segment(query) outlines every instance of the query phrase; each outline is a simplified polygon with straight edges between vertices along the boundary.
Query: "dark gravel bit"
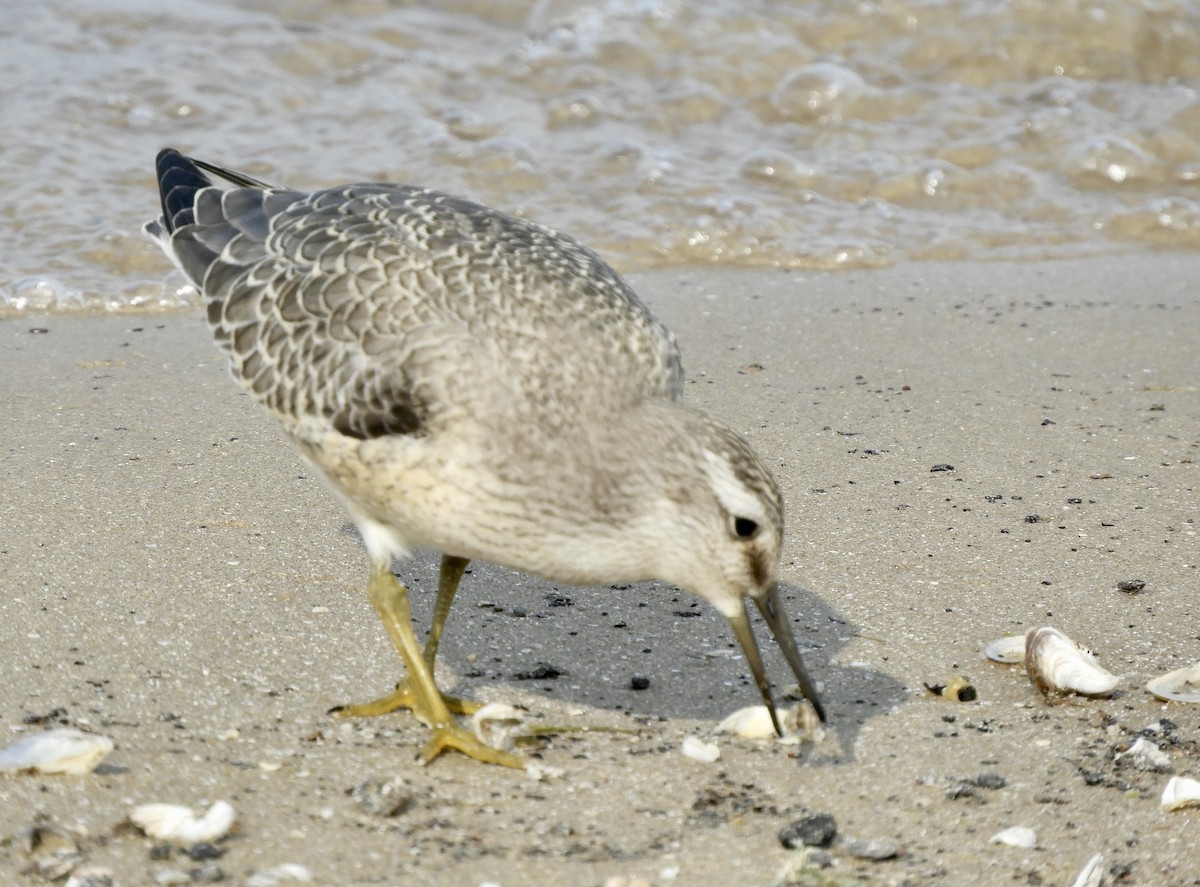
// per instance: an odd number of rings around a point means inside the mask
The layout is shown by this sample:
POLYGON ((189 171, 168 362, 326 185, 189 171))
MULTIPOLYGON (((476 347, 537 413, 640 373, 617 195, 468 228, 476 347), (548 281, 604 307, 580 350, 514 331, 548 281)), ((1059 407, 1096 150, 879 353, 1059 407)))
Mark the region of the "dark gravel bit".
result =
POLYGON ((209 863, 198 868, 188 871, 189 878, 194 882, 199 883, 216 883, 226 880, 227 876, 226 872, 220 867, 213 863, 209 863))
POLYGON ((1144 589, 1146 584, 1145 580, 1139 579, 1120 580, 1116 584, 1117 589, 1128 594, 1138 594, 1144 589))
POLYGON ((974 778, 973 784, 981 788, 993 790, 997 790, 1003 788, 1007 785, 1007 779, 998 773, 989 771, 980 774, 974 778))
POLYGON ((224 855, 225 850, 209 842, 200 842, 188 848, 183 851, 186 856, 194 861, 200 862, 219 858, 224 855))
POLYGON ((564 595, 552 593, 546 595, 546 602, 549 607, 568 607, 573 606, 573 600, 564 595))
POLYGON ((809 816, 786 825, 779 831, 779 840, 786 849, 797 849, 801 847, 828 847, 837 836, 837 828, 834 816, 823 813, 809 816))
POLYGON ((400 776, 387 779, 379 777, 370 777, 357 785, 349 791, 351 797, 363 811, 370 815, 386 818, 396 816, 405 811, 412 805, 412 797, 404 780, 400 776))
POLYGON ((632 676, 630 684, 632 689, 636 691, 640 691, 648 689, 651 682, 649 677, 643 676, 632 676))
POLYGON ((164 861, 171 858, 172 847, 169 843, 163 842, 152 845, 149 851, 149 858, 153 861, 164 861))
POLYGON ((514 674, 514 679, 523 681, 534 680, 553 680, 568 673, 548 663, 542 662, 536 665, 532 670, 525 671, 514 674))
POLYGON ((1035 514, 1025 516, 1024 522, 1030 524, 1036 524, 1042 522, 1043 518, 1039 515, 1035 514))
POLYGON ((947 790, 945 795, 948 800, 962 800, 981 801, 981 799, 975 785, 968 782, 959 782, 947 790))
POLYGON ((937 463, 930 468, 930 472, 947 472, 955 470, 953 465, 946 463, 937 463))

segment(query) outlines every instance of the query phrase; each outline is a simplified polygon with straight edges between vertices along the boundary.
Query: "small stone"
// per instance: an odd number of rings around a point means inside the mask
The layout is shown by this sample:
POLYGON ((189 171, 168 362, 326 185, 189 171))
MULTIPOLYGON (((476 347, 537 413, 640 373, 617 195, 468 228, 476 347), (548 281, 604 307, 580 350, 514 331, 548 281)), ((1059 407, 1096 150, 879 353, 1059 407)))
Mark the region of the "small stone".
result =
POLYGON ((371 777, 361 782, 350 791, 350 796, 364 812, 370 815, 387 818, 398 815, 408 809, 412 802, 406 783, 400 776, 387 779, 380 777, 371 777))
POLYGON ((973 784, 981 788, 996 790, 1003 788, 1008 784, 1006 778, 999 774, 994 772, 984 772, 975 777, 973 784))
POLYGON ((899 848, 893 843, 883 840, 846 840, 840 847, 846 853, 857 858, 874 861, 882 861, 894 858, 899 855, 899 848))
POLYGON ((149 853, 150 860, 155 861, 164 861, 170 859, 172 850, 171 844, 164 842, 158 842, 151 846, 149 853))
POLYGON ((1146 582, 1142 579, 1129 579, 1116 582, 1117 589, 1128 594, 1138 594, 1145 588, 1146 582))
POLYGON ((215 883, 223 881, 227 878, 226 872, 219 866, 214 863, 207 863, 197 868, 192 870, 188 873, 191 881, 198 883, 215 883))
POLYGON ((783 827, 779 833, 779 839, 784 848, 793 849, 804 847, 828 847, 837 836, 836 822, 832 814, 820 813, 797 820, 783 827))
POLYGON ((648 689, 651 682, 649 677, 643 676, 633 676, 631 679, 631 688, 636 691, 640 691, 648 689))
POLYGON ((937 463, 930 468, 930 472, 947 472, 955 470, 953 465, 946 463, 937 463))
POLYGON ((194 861, 202 861, 220 858, 224 854, 224 850, 209 842, 200 842, 184 850, 185 855, 194 861))

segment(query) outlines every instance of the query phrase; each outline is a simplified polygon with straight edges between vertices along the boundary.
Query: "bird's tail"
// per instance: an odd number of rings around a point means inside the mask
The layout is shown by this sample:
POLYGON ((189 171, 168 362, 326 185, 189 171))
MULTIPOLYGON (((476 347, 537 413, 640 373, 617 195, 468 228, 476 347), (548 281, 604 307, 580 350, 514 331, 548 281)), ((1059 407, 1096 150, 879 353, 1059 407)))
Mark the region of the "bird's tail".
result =
POLYGON ((168 236, 179 228, 195 222, 194 209, 196 192, 212 186, 213 182, 196 162, 172 148, 165 148, 156 157, 156 167, 163 215, 158 224, 168 236))

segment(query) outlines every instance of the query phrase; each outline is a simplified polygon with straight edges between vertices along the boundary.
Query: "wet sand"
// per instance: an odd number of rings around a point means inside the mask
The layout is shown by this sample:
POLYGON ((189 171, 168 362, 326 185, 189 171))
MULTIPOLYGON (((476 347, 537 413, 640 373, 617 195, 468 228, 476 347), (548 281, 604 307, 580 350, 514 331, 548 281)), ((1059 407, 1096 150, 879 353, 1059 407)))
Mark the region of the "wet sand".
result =
MULTIPOLYGON (((918 264, 854 273, 675 270, 631 275, 631 282, 679 336, 689 374, 688 399, 742 429, 778 474, 790 511, 781 577, 807 664, 822 684, 831 722, 824 740, 800 747, 722 738, 717 764, 687 760, 678 747, 757 695, 721 618, 668 586, 568 589, 478 563, 465 581, 442 647, 446 679, 468 696, 526 704, 532 723, 606 728, 559 735, 531 753, 564 774, 544 781, 448 755, 424 769, 412 760, 426 733, 407 713, 343 724, 325 710, 389 690, 400 666, 365 596, 366 559, 342 512, 264 413, 230 382, 198 314, 12 318, 0 325, 4 431, 0 617, 5 743, 26 720, 79 726, 112 736, 118 747, 90 777, 0 776, 0 882, 17 883, 23 860, 11 837, 41 816, 86 830, 86 861, 112 870, 122 885, 150 883, 157 872, 221 868, 231 884, 283 862, 306 865, 318 884, 596 884, 635 874, 654 884, 771 884, 794 856, 777 838, 782 826, 816 812, 832 814, 842 837, 894 844, 896 859, 859 860, 840 839, 829 850, 831 884, 1067 884, 1095 852, 1130 885, 1191 885, 1200 869, 1199 811, 1162 812, 1158 799, 1168 777, 1113 758, 1147 728, 1180 775, 1200 777, 1197 709, 1158 703, 1141 690, 1146 678, 1200 660, 1196 464, 1200 457, 1199 260, 1179 254, 1130 257, 1030 264, 918 264), (1051 623, 1093 648, 1123 681, 1115 699, 1047 704, 1018 669, 981 661, 984 642, 1051 623), (161 801, 201 806, 219 798, 235 805, 240 823, 216 861, 151 860, 149 840, 115 828, 133 804, 161 801), (366 814, 348 793, 365 778, 400 776, 411 805, 392 819, 366 814), (922 687, 967 674, 980 699, 951 704, 922 687), (1014 824, 1037 830, 1038 850, 990 845, 989 837, 1014 824), (1115 589, 1125 579, 1146 580, 1137 596, 1115 589)), ((398 566, 424 622, 431 606, 437 560, 427 555, 398 566)), ((773 649, 767 664, 782 683, 786 668, 773 649)))

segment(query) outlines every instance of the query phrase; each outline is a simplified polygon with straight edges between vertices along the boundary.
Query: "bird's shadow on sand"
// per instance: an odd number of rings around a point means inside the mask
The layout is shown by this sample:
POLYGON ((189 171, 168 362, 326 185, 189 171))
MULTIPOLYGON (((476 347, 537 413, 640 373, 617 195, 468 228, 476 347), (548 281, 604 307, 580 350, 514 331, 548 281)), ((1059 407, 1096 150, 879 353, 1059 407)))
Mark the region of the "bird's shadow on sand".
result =
MULTIPOLYGON (((514 691, 570 704, 618 711, 632 719, 656 718, 718 721, 734 710, 762 701, 725 619, 712 606, 674 587, 658 583, 585 588, 556 584, 476 561, 463 581, 448 620, 439 660, 460 679, 455 692, 478 699, 510 698, 514 691)), ((869 719, 887 712, 905 699, 905 688, 892 677, 862 664, 836 664, 841 650, 858 631, 815 592, 783 584, 780 589, 806 667, 818 684, 828 717, 825 742, 803 747, 813 763, 853 761, 858 734, 869 719)), ((437 585, 438 556, 423 554, 394 566, 409 588, 419 638, 427 629, 437 585)), ((796 682, 764 623, 754 613, 754 627, 779 705, 794 704, 783 693, 796 682)))

